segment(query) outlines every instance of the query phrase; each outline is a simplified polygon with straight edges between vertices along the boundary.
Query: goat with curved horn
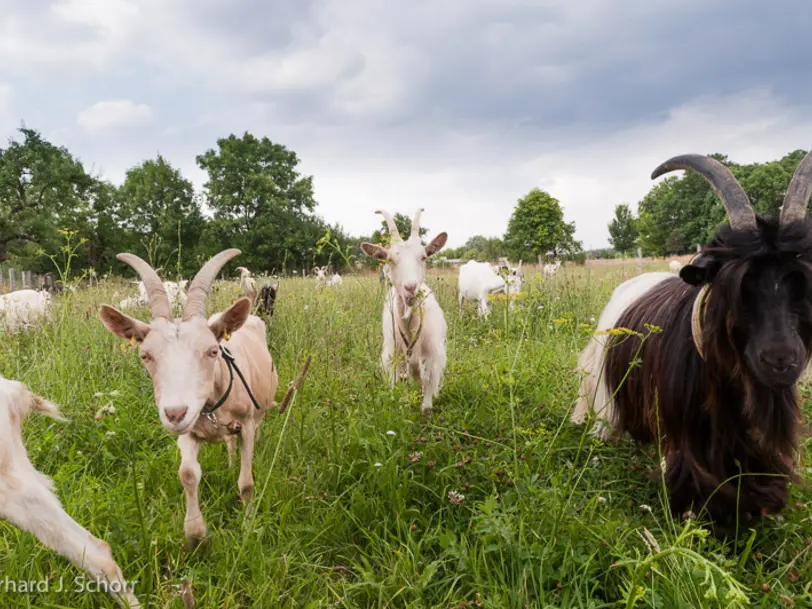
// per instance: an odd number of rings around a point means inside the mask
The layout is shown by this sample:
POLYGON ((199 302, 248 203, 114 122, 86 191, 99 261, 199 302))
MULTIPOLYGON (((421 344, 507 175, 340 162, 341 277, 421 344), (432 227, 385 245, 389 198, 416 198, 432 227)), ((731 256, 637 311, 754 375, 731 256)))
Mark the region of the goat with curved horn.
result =
POLYGON ((129 253, 120 253, 115 257, 119 260, 129 265, 137 272, 144 284, 153 319, 161 318, 171 320, 173 317, 171 308, 165 288, 156 271, 145 261, 136 255, 129 253))
POLYGON ((419 208, 416 212, 413 219, 411 229, 411 236, 414 237, 419 238, 421 213, 424 211, 424 208, 419 208))
POLYGON ((721 201, 726 210, 731 228, 735 230, 756 229, 756 217, 747 195, 741 186, 728 168, 713 158, 697 154, 686 154, 673 157, 660 165, 651 173, 651 179, 655 179, 666 173, 677 170, 693 170, 703 177, 710 185, 721 201))
POLYGON ((810 150, 802 160, 795 171, 788 187, 783 203, 783 208, 780 215, 780 224, 783 225, 794 221, 801 220, 806 216, 807 206, 809 200, 812 195, 812 150, 810 150))
POLYGON ((376 210, 375 213, 381 214, 385 218, 388 228, 390 236, 390 243, 395 243, 403 240, 396 225, 393 218, 392 214, 385 210, 376 210))
POLYGON ((232 248, 221 252, 210 259, 197 273, 189 286, 187 302, 184 312, 183 320, 188 320, 195 316, 205 317, 205 305, 213 282, 224 265, 233 258, 241 253, 240 249, 232 248))
POLYGON ((243 296, 223 310, 205 318, 206 302, 215 278, 226 263, 241 252, 237 249, 227 249, 212 257, 197 273, 189 285, 187 300, 182 320, 173 317, 165 290, 155 270, 139 258, 130 254, 120 254, 118 258, 135 268, 141 276, 148 292, 154 318, 150 323, 131 317, 108 305, 101 305, 98 317, 111 333, 137 346, 139 358, 152 379, 155 404, 161 424, 170 433, 176 436, 180 455, 179 479, 185 491, 186 507, 184 533, 190 545, 197 545, 208 533, 199 503, 200 467, 198 456, 201 442, 226 443, 230 462, 235 452, 239 435, 240 469, 238 484, 240 496, 247 504, 253 495, 254 485, 252 466, 255 440, 261 423, 268 410, 274 407, 278 376, 267 342, 267 330, 264 320, 251 314, 252 300, 243 296))

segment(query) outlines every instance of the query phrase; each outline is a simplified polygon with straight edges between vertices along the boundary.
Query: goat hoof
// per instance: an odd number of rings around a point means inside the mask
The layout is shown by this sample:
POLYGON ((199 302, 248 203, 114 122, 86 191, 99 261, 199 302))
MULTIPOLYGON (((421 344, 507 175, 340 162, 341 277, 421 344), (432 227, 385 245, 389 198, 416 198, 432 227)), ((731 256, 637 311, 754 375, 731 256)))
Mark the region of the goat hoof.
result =
POLYGON ((240 500, 244 503, 250 503, 253 497, 254 493, 254 486, 250 485, 240 489, 240 500))
POLYGON ((190 550, 193 550, 201 546, 208 538, 208 532, 205 525, 201 526, 190 527, 185 530, 186 543, 190 550))
POLYGON ((433 409, 431 406, 427 407, 426 408, 425 406, 421 408, 421 412, 424 417, 431 417, 433 413, 433 409))

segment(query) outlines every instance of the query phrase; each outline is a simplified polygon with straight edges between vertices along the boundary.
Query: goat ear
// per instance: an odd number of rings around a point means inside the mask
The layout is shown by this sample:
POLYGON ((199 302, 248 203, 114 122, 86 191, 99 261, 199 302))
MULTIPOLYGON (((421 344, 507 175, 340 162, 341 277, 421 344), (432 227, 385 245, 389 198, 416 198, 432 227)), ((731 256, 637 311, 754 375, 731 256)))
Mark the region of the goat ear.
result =
POLYGON ((682 267, 679 272, 680 278, 685 282, 694 286, 709 282, 715 277, 721 265, 717 262, 713 261, 701 261, 705 263, 701 265, 695 264, 689 264, 682 267))
POLYGON ((365 242, 361 244, 361 250, 367 255, 378 259, 383 261, 388 259, 388 252, 385 248, 365 242))
POLYGON ((249 298, 243 297, 238 300, 233 304, 216 319, 208 325, 218 341, 223 339, 227 333, 232 334, 241 328, 249 317, 252 306, 249 298))
POLYGON ((427 256, 431 256, 440 250, 446 244, 447 238, 447 232, 442 232, 432 239, 425 247, 425 252, 427 256))
POLYGON ((129 340, 133 339, 140 344, 146 337, 150 330, 150 325, 131 317, 108 305, 102 305, 99 312, 99 317, 106 328, 115 335, 123 339, 129 340))

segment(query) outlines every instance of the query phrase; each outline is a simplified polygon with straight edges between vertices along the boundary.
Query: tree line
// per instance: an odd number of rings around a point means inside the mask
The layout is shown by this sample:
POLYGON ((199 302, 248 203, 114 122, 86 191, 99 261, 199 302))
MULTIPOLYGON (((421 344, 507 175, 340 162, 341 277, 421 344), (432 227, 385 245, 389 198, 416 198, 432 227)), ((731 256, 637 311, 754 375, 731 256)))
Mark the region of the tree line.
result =
MULTIPOLYGON (((639 246, 644 256, 662 256, 694 253, 697 244, 707 243, 720 223, 726 222, 724 208, 706 181, 695 172, 686 172, 682 177, 670 176, 653 186, 649 192, 638 204, 638 214, 635 218, 629 205, 624 203, 617 205, 613 219, 608 226, 609 240, 616 253, 632 254, 639 246)), ((793 173, 807 152, 799 149, 791 152, 779 159, 765 163, 737 164, 721 154, 710 155, 728 166, 747 194, 757 213, 764 214, 777 214, 793 173)))
MULTIPOLYGON (((247 132, 218 139, 214 147, 196 156, 196 163, 208 176, 201 192, 161 155, 130 168, 119 186, 91 173, 69 150, 50 142, 33 128, 21 127, 0 152, 0 261, 42 274, 54 270, 54 260, 71 250, 73 271, 124 274, 130 270, 114 258, 122 250, 138 254, 168 277, 190 277, 206 258, 227 247, 242 249, 241 263, 258 273, 285 273, 327 264, 339 271, 353 264, 375 265, 374 261, 359 252, 361 241, 389 242, 384 222, 372 235, 351 236, 338 224, 331 225, 318 215, 312 177, 300 174, 298 155, 285 146, 247 132)), ((472 237, 464 246, 442 252, 448 258, 492 260, 502 255, 529 260, 537 255, 566 256, 580 251, 582 245, 574 239, 575 223, 565 223, 559 201, 537 188, 518 201, 503 238, 472 237)), ((395 220, 405 237, 410 232, 411 219, 398 213, 395 220)))

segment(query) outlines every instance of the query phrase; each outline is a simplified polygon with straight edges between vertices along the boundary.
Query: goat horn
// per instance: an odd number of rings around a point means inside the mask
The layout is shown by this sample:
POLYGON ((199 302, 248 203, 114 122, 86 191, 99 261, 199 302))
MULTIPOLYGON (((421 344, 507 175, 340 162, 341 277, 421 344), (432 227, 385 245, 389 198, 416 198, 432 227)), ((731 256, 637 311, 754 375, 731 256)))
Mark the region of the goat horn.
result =
POLYGON ((788 187, 783 203, 783 208, 780 215, 780 225, 798 220, 802 220, 806 215, 807 205, 809 200, 812 195, 812 150, 810 150, 802 160, 795 171, 788 187))
POLYGON ((374 212, 383 215, 385 219, 387 224, 390 237, 390 243, 402 241, 402 238, 395 223, 392 215, 388 211, 382 210, 377 210, 374 212))
POLYGON ((140 277, 144 285, 149 303, 153 319, 160 318, 171 320, 173 317, 167 294, 164 286, 156 271, 145 261, 136 255, 129 253, 119 253, 116 258, 132 267, 140 277))
POLYGON ((421 213, 424 211, 424 208, 419 208, 416 212, 413 219, 411 229, 411 236, 419 238, 420 224, 421 213))
POLYGON ((213 282, 224 265, 230 260, 241 253, 240 249, 232 248, 221 252, 210 259, 198 272, 193 279, 187 291, 187 302, 184 311, 183 321, 185 321, 197 316, 205 317, 205 305, 213 282))
POLYGON ((687 154, 673 157, 660 165, 652 172, 651 179, 655 179, 663 174, 676 170, 693 170, 702 176, 710 185, 722 203, 726 210, 731 228, 735 230, 744 229, 756 229, 756 217, 747 195, 730 170, 724 165, 711 157, 695 154, 687 154))

